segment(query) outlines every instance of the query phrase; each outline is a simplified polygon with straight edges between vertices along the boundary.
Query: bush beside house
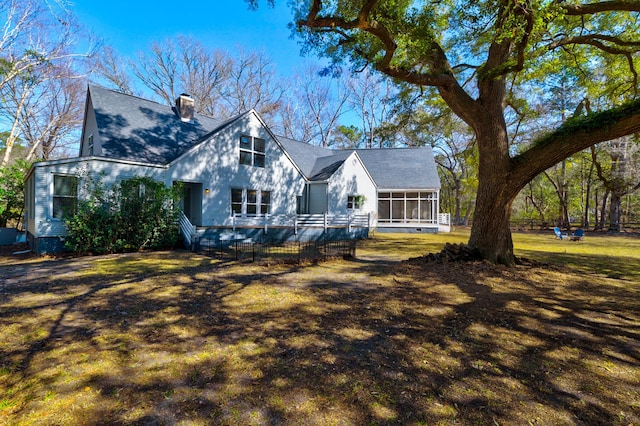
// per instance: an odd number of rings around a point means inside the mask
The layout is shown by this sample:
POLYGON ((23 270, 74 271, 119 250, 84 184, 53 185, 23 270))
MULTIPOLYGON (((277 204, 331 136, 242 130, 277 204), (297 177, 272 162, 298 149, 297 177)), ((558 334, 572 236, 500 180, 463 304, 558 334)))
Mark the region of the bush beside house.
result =
POLYGON ((181 193, 179 186, 169 187, 148 177, 135 177, 108 188, 96 181, 89 181, 85 190, 89 195, 83 200, 79 200, 75 210, 67 212, 65 221, 68 231, 65 243, 66 248, 73 252, 99 254, 136 251, 146 249, 156 249, 173 248, 179 240, 178 217, 181 211, 173 206, 178 205, 181 193))
POLYGON ((23 160, 19 159, 14 162, 0 168, 0 229, 12 225, 14 228, 20 220, 22 215, 24 204, 24 180, 26 173, 31 164, 23 160))

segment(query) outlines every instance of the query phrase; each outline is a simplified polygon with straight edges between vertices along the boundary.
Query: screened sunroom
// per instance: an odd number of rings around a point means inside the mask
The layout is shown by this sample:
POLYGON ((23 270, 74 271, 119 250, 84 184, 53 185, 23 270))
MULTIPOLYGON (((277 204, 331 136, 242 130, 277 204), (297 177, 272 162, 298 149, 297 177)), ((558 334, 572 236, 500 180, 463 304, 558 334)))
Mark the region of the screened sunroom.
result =
POLYGON ((378 192, 378 226, 402 227, 408 225, 412 226, 417 225, 433 225, 437 227, 438 223, 439 203, 437 191, 410 191, 395 190, 391 191, 384 191, 378 192))

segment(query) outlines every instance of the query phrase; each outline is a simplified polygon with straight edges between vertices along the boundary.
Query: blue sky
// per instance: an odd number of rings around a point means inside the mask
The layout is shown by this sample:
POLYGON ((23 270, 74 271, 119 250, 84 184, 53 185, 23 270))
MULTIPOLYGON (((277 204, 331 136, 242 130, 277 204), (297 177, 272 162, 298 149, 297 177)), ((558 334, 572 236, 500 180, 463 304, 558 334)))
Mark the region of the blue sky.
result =
POLYGON ((268 7, 262 0, 258 11, 251 11, 244 0, 175 1, 117 0, 98 1, 94 0, 73 0, 71 9, 82 24, 91 30, 119 53, 132 58, 137 52, 147 50, 153 41, 162 41, 180 34, 191 36, 211 48, 223 49, 232 52, 240 48, 250 51, 264 51, 271 57, 279 73, 286 76, 290 74, 292 69, 314 58, 302 58, 297 41, 290 38, 290 31, 286 26, 292 19, 292 13, 284 0, 277 1, 275 8, 268 7))

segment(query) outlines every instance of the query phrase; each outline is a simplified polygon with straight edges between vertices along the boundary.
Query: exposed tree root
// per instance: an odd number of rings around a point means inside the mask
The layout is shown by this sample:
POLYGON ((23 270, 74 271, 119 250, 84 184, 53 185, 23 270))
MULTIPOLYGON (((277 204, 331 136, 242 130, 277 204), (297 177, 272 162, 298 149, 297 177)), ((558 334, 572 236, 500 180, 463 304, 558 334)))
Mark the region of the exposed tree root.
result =
POLYGON ((458 244, 446 243, 444 249, 438 253, 430 253, 422 257, 427 262, 436 262, 440 263, 447 262, 462 262, 483 260, 479 250, 472 248, 465 244, 458 244))

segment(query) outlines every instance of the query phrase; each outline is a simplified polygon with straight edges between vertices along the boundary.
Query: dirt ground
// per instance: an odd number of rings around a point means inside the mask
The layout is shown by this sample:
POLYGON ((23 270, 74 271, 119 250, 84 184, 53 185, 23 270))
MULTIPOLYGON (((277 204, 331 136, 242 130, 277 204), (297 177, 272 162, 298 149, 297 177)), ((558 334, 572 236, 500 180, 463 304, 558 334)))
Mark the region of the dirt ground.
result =
POLYGON ((480 261, 459 263, 429 262, 421 256, 403 262, 369 257, 307 265, 263 265, 223 262, 186 252, 167 252, 56 259, 11 254, 21 247, 0 251, 0 424, 336 424, 636 425, 640 424, 640 289, 636 282, 587 274, 534 261, 510 269, 480 261))

